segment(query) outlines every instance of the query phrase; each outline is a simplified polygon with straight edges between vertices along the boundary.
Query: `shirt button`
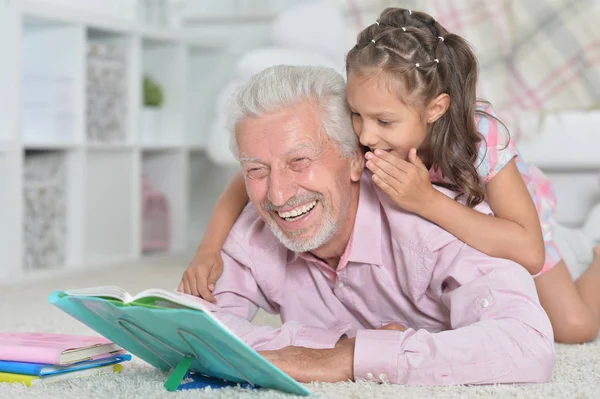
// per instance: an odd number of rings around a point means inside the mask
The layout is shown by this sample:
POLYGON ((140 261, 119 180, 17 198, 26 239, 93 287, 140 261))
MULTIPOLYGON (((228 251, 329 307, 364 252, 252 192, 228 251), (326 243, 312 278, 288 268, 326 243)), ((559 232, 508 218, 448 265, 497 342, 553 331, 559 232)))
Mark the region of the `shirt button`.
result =
POLYGON ((344 283, 341 281, 339 281, 337 285, 338 288, 340 289, 344 287, 344 283))
POLYGON ((385 373, 381 373, 379 376, 380 381, 382 382, 386 382, 387 380, 387 374, 385 373))
POLYGON ((485 308, 489 307, 490 303, 487 299, 482 299, 480 302, 480 306, 483 308, 485 308))
POLYGON ((370 372, 369 371, 366 375, 366 379, 368 380, 372 380, 373 378, 373 374, 370 372))

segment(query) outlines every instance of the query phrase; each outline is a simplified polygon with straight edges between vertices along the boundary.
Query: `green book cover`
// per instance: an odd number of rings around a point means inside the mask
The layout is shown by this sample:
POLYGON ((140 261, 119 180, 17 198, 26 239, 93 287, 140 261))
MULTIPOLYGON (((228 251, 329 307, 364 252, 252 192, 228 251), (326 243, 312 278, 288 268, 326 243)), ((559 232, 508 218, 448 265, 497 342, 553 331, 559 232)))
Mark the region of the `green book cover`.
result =
POLYGON ((247 345, 211 314, 198 299, 174 291, 160 290, 148 290, 133 297, 118 287, 99 287, 94 289, 58 291, 50 295, 49 302, 72 316, 116 344, 160 370, 171 371, 186 357, 193 358, 189 369, 198 373, 232 382, 247 383, 253 386, 275 389, 302 396, 311 395, 310 391, 275 366, 247 345))

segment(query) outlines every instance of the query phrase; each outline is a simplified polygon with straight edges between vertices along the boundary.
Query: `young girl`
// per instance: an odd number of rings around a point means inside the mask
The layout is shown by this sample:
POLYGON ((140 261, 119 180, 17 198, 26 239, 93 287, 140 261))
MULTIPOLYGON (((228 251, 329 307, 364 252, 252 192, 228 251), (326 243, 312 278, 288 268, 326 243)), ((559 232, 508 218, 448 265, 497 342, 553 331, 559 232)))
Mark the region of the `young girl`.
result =
MULTIPOLYGON (((347 55, 348 90, 347 94, 355 131, 367 151, 365 157, 374 182, 401 207, 437 224, 471 246, 491 256, 510 259, 522 265, 533 275, 542 305, 549 315, 557 342, 580 343, 595 339, 600 325, 600 247, 596 248, 594 261, 577 281, 573 282, 554 240, 553 214, 555 199, 550 183, 537 168, 525 164, 504 126, 492 114, 488 104, 476 100, 477 60, 471 48, 463 38, 448 32, 428 14, 395 8, 387 8, 377 22, 362 31, 356 44, 347 55), (433 189, 432 182, 450 187, 457 192, 465 205, 433 189), (486 215, 471 208, 485 199, 496 216, 486 215)), ((197 253, 181 281, 180 290, 214 301, 211 292, 222 270, 221 248, 232 226, 248 200, 242 175, 238 174, 220 198, 197 253)))

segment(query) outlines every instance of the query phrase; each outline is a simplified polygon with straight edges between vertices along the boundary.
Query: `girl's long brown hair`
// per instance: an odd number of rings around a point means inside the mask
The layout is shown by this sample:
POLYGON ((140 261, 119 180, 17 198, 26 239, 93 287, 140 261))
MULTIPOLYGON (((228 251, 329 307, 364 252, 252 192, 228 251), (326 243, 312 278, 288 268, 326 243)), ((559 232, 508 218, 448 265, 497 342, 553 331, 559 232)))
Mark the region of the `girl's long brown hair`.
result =
POLYGON ((478 61, 469 43, 460 36, 450 33, 431 16, 426 13, 397 8, 387 8, 382 13, 377 22, 363 30, 358 36, 357 44, 349 52, 346 59, 347 75, 377 73, 397 90, 404 102, 422 109, 441 93, 450 95, 450 105, 445 114, 432 124, 427 145, 432 166, 440 171, 448 185, 459 194, 457 198, 465 196, 467 205, 473 207, 484 200, 485 194, 475 165, 478 155, 478 145, 482 137, 477 130, 475 120, 476 112, 495 119, 484 111, 477 109, 476 87, 478 76, 478 61))

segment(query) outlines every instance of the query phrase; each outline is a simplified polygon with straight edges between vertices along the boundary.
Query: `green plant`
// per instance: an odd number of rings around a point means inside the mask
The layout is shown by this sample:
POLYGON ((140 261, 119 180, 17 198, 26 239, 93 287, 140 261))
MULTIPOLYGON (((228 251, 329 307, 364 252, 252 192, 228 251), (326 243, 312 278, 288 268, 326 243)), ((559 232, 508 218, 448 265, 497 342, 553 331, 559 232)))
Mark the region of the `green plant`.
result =
POLYGON ((161 107, 164 101, 163 92, 161 86, 155 81, 151 77, 146 76, 143 81, 144 99, 144 105, 150 107, 161 107))

